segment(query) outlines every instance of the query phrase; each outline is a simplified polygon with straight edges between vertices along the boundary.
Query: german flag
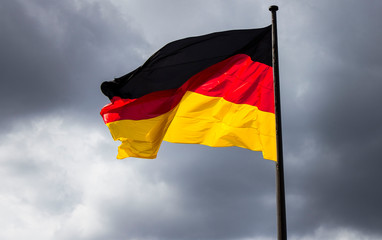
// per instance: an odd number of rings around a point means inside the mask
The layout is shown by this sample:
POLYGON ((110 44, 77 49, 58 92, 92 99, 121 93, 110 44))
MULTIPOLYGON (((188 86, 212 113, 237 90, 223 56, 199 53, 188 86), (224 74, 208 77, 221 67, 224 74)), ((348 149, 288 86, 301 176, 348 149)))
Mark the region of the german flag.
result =
POLYGON ((169 43, 154 54, 140 67, 130 73, 112 81, 102 83, 101 90, 112 101, 101 110, 101 116, 108 127, 114 140, 119 140, 123 143, 119 147, 117 159, 129 157, 155 158, 163 140, 175 143, 201 144, 213 147, 221 147, 234 146, 262 152, 265 159, 276 161, 276 138, 274 104, 273 73, 271 62, 271 26, 259 29, 232 30, 183 39, 169 43))

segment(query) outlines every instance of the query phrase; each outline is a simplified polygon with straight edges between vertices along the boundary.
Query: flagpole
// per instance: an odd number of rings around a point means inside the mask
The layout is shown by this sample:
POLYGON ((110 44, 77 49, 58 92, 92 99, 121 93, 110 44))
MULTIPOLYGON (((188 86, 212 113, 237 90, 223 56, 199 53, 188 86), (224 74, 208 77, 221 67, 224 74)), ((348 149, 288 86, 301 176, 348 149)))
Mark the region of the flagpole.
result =
POLYGON ((278 50, 277 33, 277 22, 276 11, 278 10, 278 6, 273 5, 268 8, 272 14, 272 60, 274 81, 275 105, 276 127, 277 156, 276 169, 276 188, 277 210, 277 221, 278 231, 277 235, 279 240, 286 240, 287 238, 286 218, 285 195, 284 173, 283 158, 282 135, 281 113, 279 74, 278 50))

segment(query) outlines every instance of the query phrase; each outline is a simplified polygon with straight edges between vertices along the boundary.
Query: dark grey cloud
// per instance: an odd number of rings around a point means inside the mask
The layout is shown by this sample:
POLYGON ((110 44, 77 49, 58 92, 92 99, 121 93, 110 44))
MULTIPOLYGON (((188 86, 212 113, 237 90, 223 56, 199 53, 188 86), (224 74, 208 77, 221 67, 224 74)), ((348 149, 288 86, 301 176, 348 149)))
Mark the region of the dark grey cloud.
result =
MULTIPOLYGON (((381 19, 379 13, 382 8, 381 3, 375 1, 371 4, 365 4, 352 1, 345 4, 341 2, 322 4, 314 4, 306 16, 308 24, 303 28, 300 34, 309 45, 301 45, 307 53, 311 53, 310 61, 303 61, 298 66, 303 75, 297 76, 308 83, 302 99, 296 98, 297 110, 293 110, 292 104, 285 107, 285 132, 286 152, 293 151, 291 155, 297 158, 294 164, 286 164, 287 175, 290 183, 287 187, 290 194, 296 194, 303 199, 303 204, 299 206, 294 205, 293 201, 288 203, 291 219, 289 229, 297 234, 307 234, 322 225, 329 229, 342 228, 356 229, 364 234, 382 235, 380 228, 382 224, 378 204, 382 199, 382 192, 378 188, 379 176, 378 171, 381 167, 379 152, 381 148, 381 129, 382 113, 377 108, 382 99, 379 90, 382 86, 380 79, 381 75, 382 56, 377 46, 382 39, 382 33, 377 26, 381 19), (297 213, 299 218, 293 217, 297 213)), ((285 99, 291 98, 288 94, 285 99)))
MULTIPOLYGON (((4 201, 9 197, 26 200, 21 205, 30 210, 22 218, 35 220, 39 216, 46 216, 59 227, 48 232, 57 239, 246 239, 255 238, 274 239, 276 235, 275 174, 273 162, 262 160, 261 154, 235 148, 218 149, 192 145, 163 144, 157 160, 130 159, 115 161, 116 147, 97 113, 107 100, 99 90, 100 83, 122 75, 143 63, 144 59, 165 43, 183 37, 234 28, 261 27, 270 23, 268 5, 261 2, 213 1, 176 2, 168 1, 157 2, 135 1, 123 3, 115 1, 5 1, 0 4, 0 40, 2 80, 1 95, 2 125, 11 121, 17 122, 1 138, 2 175, 12 180, 1 184, 0 205, 20 206, 17 201, 4 201), (17 184, 19 191, 7 191, 17 184), (37 128, 30 121, 41 122, 37 128), (53 125, 60 118, 63 124, 53 125)), ((287 203, 288 229, 290 239, 344 239, 343 229, 365 239, 381 238, 382 217, 378 208, 382 195, 378 187, 382 136, 382 115, 378 108, 381 98, 382 54, 378 49, 382 36, 380 28, 382 4, 371 0, 367 3, 358 1, 280 2, 278 15, 287 203), (320 231, 330 233, 321 236, 320 231)))
POLYGON ((45 1, 31 1, 27 2, 6 0, 1 3, 0 13, 2 34, 0 39, 1 53, 0 61, 2 70, 1 107, 3 114, 2 121, 9 121, 13 118, 22 116, 26 114, 42 114, 62 108, 77 108, 79 112, 98 111, 104 100, 99 90, 99 86, 102 81, 112 79, 128 69, 139 65, 133 60, 141 57, 135 50, 145 44, 140 37, 138 32, 120 12, 114 6, 107 2, 93 2, 61 1, 57 2, 45 1))
MULTIPOLYGON (((261 154, 254 154, 249 151, 235 148, 231 149, 220 149, 216 152, 213 148, 188 145, 177 145, 165 143, 161 151, 161 157, 155 160, 143 160, 148 162, 142 162, 140 158, 129 163, 121 163, 122 165, 133 164, 136 171, 148 182, 160 190, 154 194, 147 194, 153 189, 142 187, 142 195, 148 198, 141 199, 147 204, 136 203, 134 193, 128 191, 115 198, 111 199, 110 203, 102 202, 97 209, 110 229, 98 237, 102 239, 138 238, 142 239, 154 237, 160 239, 237 239, 261 235, 275 237, 275 227, 274 188, 274 162, 262 160, 261 154), (172 152, 187 152, 192 151, 196 154, 181 154, 177 157, 173 156, 172 152)), ((120 179, 122 182, 129 179, 120 179)))

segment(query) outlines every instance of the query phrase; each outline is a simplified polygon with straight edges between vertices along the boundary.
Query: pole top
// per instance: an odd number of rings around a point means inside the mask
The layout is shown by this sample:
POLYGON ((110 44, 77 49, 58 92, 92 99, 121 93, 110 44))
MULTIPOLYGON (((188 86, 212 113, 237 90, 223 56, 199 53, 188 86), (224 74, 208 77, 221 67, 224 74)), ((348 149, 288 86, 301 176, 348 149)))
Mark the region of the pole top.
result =
POLYGON ((278 6, 274 5, 273 5, 269 7, 269 10, 273 12, 273 11, 277 11, 278 10, 278 6))

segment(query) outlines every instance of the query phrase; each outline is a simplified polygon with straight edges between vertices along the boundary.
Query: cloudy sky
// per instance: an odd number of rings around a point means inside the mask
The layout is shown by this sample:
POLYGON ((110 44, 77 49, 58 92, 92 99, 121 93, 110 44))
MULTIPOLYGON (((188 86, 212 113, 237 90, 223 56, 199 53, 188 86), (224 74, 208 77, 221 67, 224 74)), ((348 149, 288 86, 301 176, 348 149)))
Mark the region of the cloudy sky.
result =
POLYGON ((304 240, 332 239, 337 240, 352 239, 371 240, 382 239, 382 190, 381 186, 382 114, 382 51, 380 47, 382 40, 382 2, 377 0, 265 1, 257 0, 195 1, 153 0, 0 0, 0 68, 1 72, 0 103, 1 112, 0 125, 0 239, 11 240, 27 239, 88 240, 209 240, 216 239, 239 240, 267 240, 276 239, 275 162, 262 159, 261 153, 235 148, 211 148, 203 146, 163 143, 156 160, 134 159, 116 160, 118 142, 114 142, 98 111, 109 101, 98 89, 102 82, 123 75, 139 66, 154 52, 168 42, 185 37, 238 28, 260 28, 270 24, 271 18, 268 6, 278 4, 279 45, 288 231, 289 239, 304 240))

